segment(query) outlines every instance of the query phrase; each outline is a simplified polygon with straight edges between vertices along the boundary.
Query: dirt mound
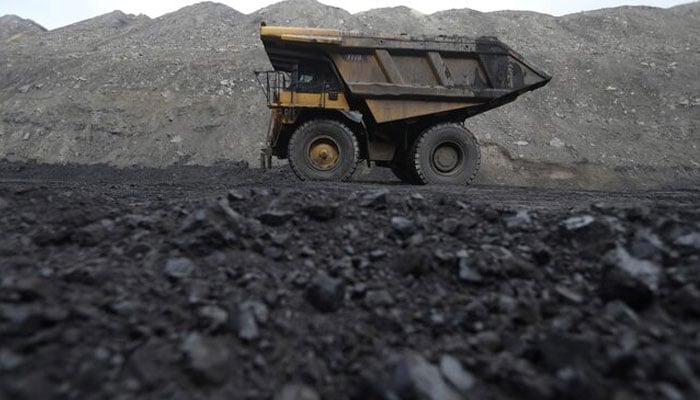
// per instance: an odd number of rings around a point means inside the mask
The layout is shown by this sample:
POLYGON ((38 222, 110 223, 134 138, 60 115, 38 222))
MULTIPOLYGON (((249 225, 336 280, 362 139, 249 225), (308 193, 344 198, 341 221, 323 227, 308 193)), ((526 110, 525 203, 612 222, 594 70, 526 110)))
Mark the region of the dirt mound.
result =
POLYGON ((53 32, 67 32, 80 33, 95 36, 103 34, 110 31, 119 31, 136 23, 151 20, 147 16, 143 15, 136 16, 132 14, 126 14, 120 11, 113 11, 113 12, 102 15, 86 20, 75 23, 58 29, 53 32))
POLYGON ((186 50, 218 50, 221 46, 231 48, 241 46, 245 36, 240 30, 240 25, 247 21, 245 15, 225 5, 211 2, 205 2, 186 7, 176 12, 170 13, 153 20, 152 24, 146 27, 139 32, 127 38, 129 42, 167 50, 181 49, 186 50))
POLYGON ((286 0, 261 9, 251 14, 250 17, 254 28, 258 27, 260 22, 265 22, 270 25, 305 26, 314 27, 321 27, 345 30, 356 28, 352 23, 354 19, 350 13, 340 8, 325 5, 313 0, 286 0))
POLYGON ((26 35, 36 33, 41 33, 47 31, 42 26, 30 20, 21 18, 13 15, 6 15, 4 16, 0 16, 0 42, 13 39, 15 40, 19 39, 18 35, 26 35))
POLYGON ((356 14, 354 16, 360 23, 359 30, 366 32, 381 33, 391 32, 393 34, 410 34, 435 33, 435 26, 427 21, 429 17, 413 9, 403 6, 398 7, 382 8, 356 14))
POLYGON ((557 17, 529 12, 480 13, 470 10, 450 10, 426 16, 403 6, 354 14, 310 0, 294 0, 278 3, 247 16, 218 3, 201 3, 152 20, 116 12, 43 34, 16 40, 0 48, 0 58, 7 61, 0 75, 0 157, 19 160, 161 166, 177 163, 211 164, 221 160, 246 160, 255 164, 264 137, 268 113, 251 71, 270 68, 258 37, 258 23, 314 26, 396 34, 447 34, 497 36, 555 77, 546 88, 522 97, 514 103, 466 121, 490 154, 483 158, 481 182, 613 188, 622 183, 627 188, 652 187, 671 184, 694 185, 700 182, 700 164, 696 161, 700 142, 700 69, 696 67, 700 34, 700 2, 672 8, 624 7, 557 17))

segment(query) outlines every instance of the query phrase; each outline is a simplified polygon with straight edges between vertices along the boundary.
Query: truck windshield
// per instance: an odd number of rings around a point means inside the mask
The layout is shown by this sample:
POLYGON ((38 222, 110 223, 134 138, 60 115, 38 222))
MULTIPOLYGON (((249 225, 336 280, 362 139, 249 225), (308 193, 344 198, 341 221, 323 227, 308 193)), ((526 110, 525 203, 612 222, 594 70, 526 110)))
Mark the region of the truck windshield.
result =
POLYGON ((313 93, 339 91, 340 87, 339 83, 330 63, 321 61, 308 61, 298 64, 297 74, 293 74, 292 89, 299 92, 313 93))

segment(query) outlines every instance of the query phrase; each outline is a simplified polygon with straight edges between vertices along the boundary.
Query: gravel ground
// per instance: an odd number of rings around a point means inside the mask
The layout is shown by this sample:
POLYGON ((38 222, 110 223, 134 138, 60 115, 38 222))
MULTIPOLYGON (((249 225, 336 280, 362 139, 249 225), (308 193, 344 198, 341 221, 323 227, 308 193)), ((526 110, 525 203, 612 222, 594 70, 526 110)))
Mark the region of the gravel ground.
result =
POLYGON ((99 399, 114 398, 311 400, 316 399, 670 399, 691 399, 700 397, 700 216, 698 191, 618 193, 544 190, 479 186, 465 188, 419 187, 363 182, 328 184, 297 182, 286 169, 265 173, 232 164, 207 168, 175 166, 164 170, 1 163, 0 177, 0 399, 99 399))

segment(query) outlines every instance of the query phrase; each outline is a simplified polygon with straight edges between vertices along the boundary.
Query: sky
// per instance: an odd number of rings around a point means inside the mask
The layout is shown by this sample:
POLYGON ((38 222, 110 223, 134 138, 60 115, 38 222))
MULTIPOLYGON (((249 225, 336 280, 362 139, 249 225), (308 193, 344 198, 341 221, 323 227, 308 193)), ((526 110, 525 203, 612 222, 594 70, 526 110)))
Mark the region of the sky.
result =
MULTIPOLYGON (((625 0, 621 1, 609 0, 556 0, 550 1, 542 0, 382 0, 320 0, 321 3, 343 8, 353 13, 376 8, 403 5, 427 14, 442 10, 468 8, 486 12, 500 10, 527 10, 556 15, 560 15, 589 10, 626 5, 645 5, 665 8, 689 2, 689 0, 682 1, 664 0, 625 0)), ((153 18, 197 2, 190 0, 0 0, 0 15, 12 14, 33 20, 46 28, 53 29, 116 10, 132 14, 145 14, 153 18)), ((280 0, 218 0, 239 11, 248 14, 280 0)))

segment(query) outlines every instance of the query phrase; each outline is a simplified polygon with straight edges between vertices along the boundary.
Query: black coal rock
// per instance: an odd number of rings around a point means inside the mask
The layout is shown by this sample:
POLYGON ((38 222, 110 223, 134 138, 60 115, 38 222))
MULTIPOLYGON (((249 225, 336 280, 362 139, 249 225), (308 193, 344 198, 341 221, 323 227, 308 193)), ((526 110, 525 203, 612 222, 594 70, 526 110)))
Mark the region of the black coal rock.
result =
POLYGON ((690 248, 697 250, 700 250, 700 232, 693 232, 691 233, 677 237, 674 241, 675 244, 679 246, 690 248))
POLYGON ((458 258, 458 275, 460 280, 464 282, 471 283, 479 283, 483 282, 484 278, 479 272, 473 261, 467 254, 462 254, 464 255, 458 258))
POLYGON ((519 210, 512 215, 508 216, 504 221, 507 228, 512 229, 516 229, 528 227, 532 224, 532 218, 527 210, 519 210))
POLYGON ((635 324, 639 322, 639 318, 638 314, 625 303, 619 300, 613 300, 606 304, 604 311, 604 314, 609 321, 612 322, 632 324, 635 324))
POLYGON ((112 236, 112 232, 115 227, 115 222, 107 218, 85 226, 75 231, 72 236, 74 241, 82 246, 93 246, 112 236))
POLYGON ((655 261, 659 262, 667 252, 666 247, 659 237, 647 228, 636 230, 633 240, 630 245, 630 254, 635 258, 655 261))
POLYGON ((195 231, 204 227, 207 225, 208 218, 208 214, 206 209, 197 209, 186 217, 180 226, 179 233, 186 233, 195 231))
POLYGON ((193 273, 195 269, 195 265, 191 259, 182 257, 184 258, 172 258, 167 260, 165 264, 164 270, 167 275, 172 278, 177 279, 183 279, 189 277, 193 273))
POLYGON ((583 215, 579 216, 571 217, 562 222, 561 226, 565 231, 570 232, 574 232, 581 231, 592 225, 596 220, 594 216, 588 215, 583 215))
POLYGON ((248 341, 259 340, 260 334, 258 323, 264 324, 268 321, 269 311, 267 307, 264 303, 254 301, 248 301, 239 305, 236 323, 237 327, 238 337, 243 340, 248 341))
POLYGON ((320 400, 321 398, 317 391, 313 388, 309 386, 304 384, 295 383, 291 383, 283 386, 274 396, 274 400, 320 400))
POLYGON ((317 221, 322 222, 330 221, 336 217, 338 213, 339 205, 338 203, 319 203, 313 204, 303 207, 303 212, 311 218, 317 221))
POLYGON ((227 199, 231 202, 238 202, 246 200, 247 198, 246 194, 240 191, 235 189, 232 189, 228 191, 227 195, 227 199))
POLYGON ((606 254, 603 260, 603 268, 600 285, 600 293, 603 299, 607 301, 618 299, 637 309, 642 309, 651 304, 658 290, 662 275, 662 269, 654 263, 646 260, 640 260, 633 257, 621 246, 606 254))
POLYGON ((374 262, 382 259, 386 257, 387 256, 387 252, 383 250, 378 249, 370 252, 369 256, 369 260, 374 262))
POLYGON ((20 355, 15 353, 10 350, 2 349, 0 352, 0 371, 11 371, 16 369, 22 365, 24 358, 20 355))
POLYGON ((305 297, 310 304, 320 311, 326 313, 332 313, 340 309, 343 304, 345 296, 345 286, 342 280, 331 277, 324 273, 318 273, 306 290, 305 297))
MULTIPOLYGON (((445 381, 439 369, 431 364, 420 355, 415 353, 407 353, 398 359, 394 365, 393 370, 385 389, 388 394, 387 398, 392 399, 439 400, 463 400, 462 396, 445 381)), ((448 373, 461 384, 466 384, 468 379, 459 371, 452 365, 448 365, 448 373)))
POLYGON ((148 389, 157 387, 165 383, 168 378, 170 365, 175 364, 177 357, 175 349, 165 342, 159 339, 151 338, 150 340, 137 348, 132 352, 128 359, 127 365, 140 385, 148 389))
POLYGON ((378 208, 386 205, 387 201, 388 190, 378 190, 374 191, 365 192, 360 194, 360 206, 370 208, 378 208))
POLYGON ((280 210, 276 210, 268 210, 257 217, 259 221, 266 225, 275 227, 283 225, 294 217, 294 213, 290 211, 280 210))
POLYGON ((198 316, 202 319, 205 324, 206 325, 214 329, 225 325, 228 320, 228 312, 222 308, 214 305, 207 305, 199 308, 197 312, 198 316))
POLYGON ((573 304, 581 304, 583 301, 583 297, 577 292, 572 289, 568 288, 564 286, 556 286, 555 289, 556 293, 563 299, 573 304))
POLYGON ((388 307, 394 305, 395 301, 391 295, 388 290, 372 290, 367 292, 365 296, 365 303, 369 309, 374 309, 378 307, 388 307))
POLYGON ((230 374, 230 363, 231 353, 229 348, 222 340, 203 336, 197 333, 192 333, 187 336, 182 344, 181 348, 186 357, 186 368, 191 374, 194 380, 199 383, 208 384, 222 384, 230 374))
POLYGON ((552 258, 552 254, 551 250, 545 245, 541 243, 537 243, 533 246, 531 255, 533 260, 537 265, 542 267, 547 266, 550 262, 552 258))
POLYGON ((415 225, 412 221, 404 217, 398 216, 391 219, 391 223, 392 227, 397 234, 402 238, 406 238, 411 236, 415 231, 415 225))
POLYGON ((678 308, 688 315, 700 316, 700 290, 693 284, 686 285, 674 294, 678 308))
POLYGON ((465 370, 460 362, 452 356, 445 355, 440 358, 440 370, 444 378, 455 388, 461 393, 465 393, 471 390, 475 384, 475 378, 471 373, 465 370))
POLYGON ((403 252, 396 260, 394 264, 397 271, 403 275, 413 275, 411 276, 419 277, 428 273, 434 268, 435 262, 433 254, 426 250, 421 249, 417 250, 411 249, 403 252))

